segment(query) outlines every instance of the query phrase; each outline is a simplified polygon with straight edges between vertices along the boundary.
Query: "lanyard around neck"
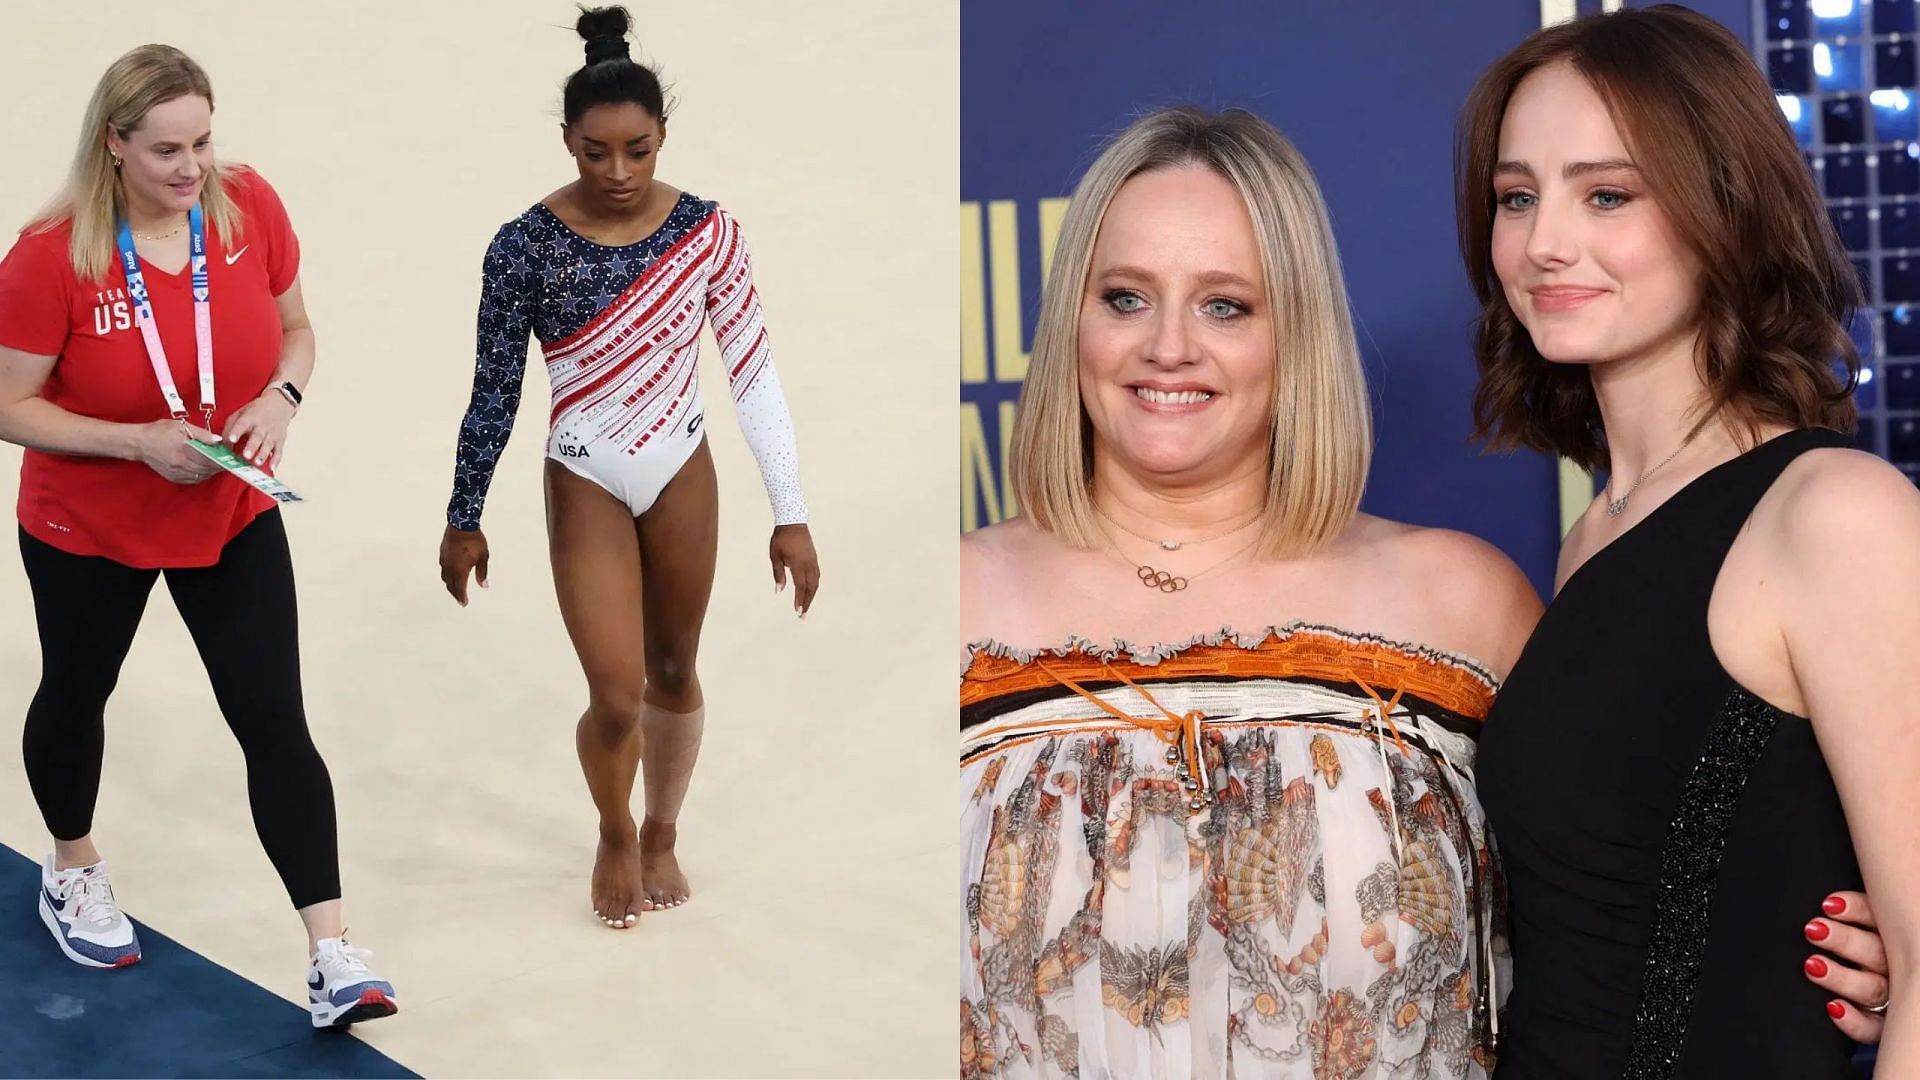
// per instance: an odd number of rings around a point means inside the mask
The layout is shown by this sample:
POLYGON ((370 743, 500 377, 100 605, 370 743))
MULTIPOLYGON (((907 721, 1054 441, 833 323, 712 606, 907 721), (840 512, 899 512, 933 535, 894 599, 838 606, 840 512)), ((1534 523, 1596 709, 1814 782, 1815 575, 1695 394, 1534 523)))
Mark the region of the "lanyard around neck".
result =
MULTIPOLYGON (((136 318, 152 367, 173 419, 186 423, 188 414, 172 374, 158 330, 144 277, 134 245, 130 224, 123 218, 118 222, 117 241, 130 296, 135 306, 136 318)), ((202 210, 197 204, 189 210, 191 280, 193 291, 197 358, 200 389, 200 404, 204 426, 211 427, 215 403, 208 275, 202 210)))

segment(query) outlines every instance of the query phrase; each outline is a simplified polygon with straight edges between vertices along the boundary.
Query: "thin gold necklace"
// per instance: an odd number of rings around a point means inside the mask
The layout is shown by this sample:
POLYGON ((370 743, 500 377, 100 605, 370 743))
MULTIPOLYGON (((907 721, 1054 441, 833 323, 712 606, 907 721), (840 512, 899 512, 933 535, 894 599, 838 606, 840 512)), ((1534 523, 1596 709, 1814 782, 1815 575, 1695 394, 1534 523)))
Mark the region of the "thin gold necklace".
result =
POLYGON ((172 229, 167 232, 158 234, 149 234, 134 232, 135 237, 142 240, 155 241, 167 239, 178 234, 187 227, 188 221, 183 219, 172 229))
POLYGON ((1184 591, 1194 581, 1244 554, 1253 547, 1258 538, 1250 541, 1223 558, 1194 573, 1182 576, 1133 560, 1122 552, 1111 536, 1102 529, 1102 536, 1107 542, 1107 547, 1117 558, 1135 567, 1137 578, 1143 586, 1168 594, 1184 591))
POLYGON ((1238 532, 1254 523, 1259 517, 1258 511, 1249 519, 1224 531, 1208 536, 1182 540, 1146 536, 1127 527, 1102 509, 1096 507, 1096 512, 1107 521, 1129 535, 1146 542, 1155 544, 1165 551, 1176 551, 1187 546, 1194 546, 1219 540, 1238 532))

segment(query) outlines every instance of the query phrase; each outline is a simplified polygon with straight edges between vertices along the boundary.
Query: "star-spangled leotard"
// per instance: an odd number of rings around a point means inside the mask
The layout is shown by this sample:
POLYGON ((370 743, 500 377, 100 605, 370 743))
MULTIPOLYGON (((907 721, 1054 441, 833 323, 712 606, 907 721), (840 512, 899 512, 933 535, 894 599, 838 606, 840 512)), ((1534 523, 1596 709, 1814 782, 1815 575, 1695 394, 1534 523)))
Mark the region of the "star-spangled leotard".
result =
POLYGON ((529 334, 539 339, 548 365, 554 399, 547 455, 622 499, 638 517, 698 447, 703 424, 696 362, 701 322, 711 321, 725 360, 736 412, 767 489, 777 525, 806 521, 792 426, 771 356, 747 248, 735 221, 716 204, 682 193, 660 230, 636 243, 613 248, 575 234, 542 202, 500 228, 484 257, 473 394, 460 431, 449 523, 457 529, 477 529, 495 466, 508 440, 521 393, 529 334))

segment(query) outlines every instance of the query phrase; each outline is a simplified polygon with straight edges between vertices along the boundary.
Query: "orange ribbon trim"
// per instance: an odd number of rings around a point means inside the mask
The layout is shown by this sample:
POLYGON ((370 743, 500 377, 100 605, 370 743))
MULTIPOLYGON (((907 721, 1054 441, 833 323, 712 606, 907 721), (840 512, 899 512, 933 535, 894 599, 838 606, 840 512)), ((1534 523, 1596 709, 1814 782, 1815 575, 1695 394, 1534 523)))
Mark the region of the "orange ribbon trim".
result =
POLYGON ((1208 790, 1200 741, 1200 726, 1207 716, 1199 710, 1192 710, 1183 716, 1170 711, 1147 691, 1107 664, 1101 665, 1104 671, 1118 681, 1129 687, 1162 713, 1162 717, 1137 717, 1122 711, 1082 687, 1056 670, 1044 660, 1036 657, 1035 663, 1062 684, 1114 717, 1152 733, 1164 743, 1181 748, 1189 776, 1201 790, 1208 790))

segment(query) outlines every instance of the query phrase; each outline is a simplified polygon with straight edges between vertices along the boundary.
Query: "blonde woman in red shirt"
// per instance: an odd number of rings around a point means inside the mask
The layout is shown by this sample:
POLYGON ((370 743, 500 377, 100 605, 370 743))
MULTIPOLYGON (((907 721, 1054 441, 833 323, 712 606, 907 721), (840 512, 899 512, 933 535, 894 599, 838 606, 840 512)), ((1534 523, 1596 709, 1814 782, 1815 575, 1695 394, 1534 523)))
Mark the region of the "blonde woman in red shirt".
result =
POLYGON ((314 365, 314 336, 300 292, 298 242, 274 189, 250 170, 216 161, 211 145, 212 92, 205 71, 176 48, 147 44, 115 61, 94 91, 66 189, 0 261, 0 438, 25 447, 19 504, 20 538, 43 655, 43 676, 27 715, 23 744, 28 778, 55 845, 42 866, 39 913, 64 955, 85 966, 112 969, 136 963, 142 956, 131 924, 118 907, 92 828, 104 746, 103 713, 156 578, 163 575, 205 663, 218 703, 245 756, 252 813, 259 836, 308 932, 308 1000, 316 1028, 392 1015, 395 995, 344 937, 333 795, 328 772, 309 735, 302 702, 294 585, 288 544, 275 500, 217 466, 189 443, 225 444, 262 471, 279 459, 314 365))

